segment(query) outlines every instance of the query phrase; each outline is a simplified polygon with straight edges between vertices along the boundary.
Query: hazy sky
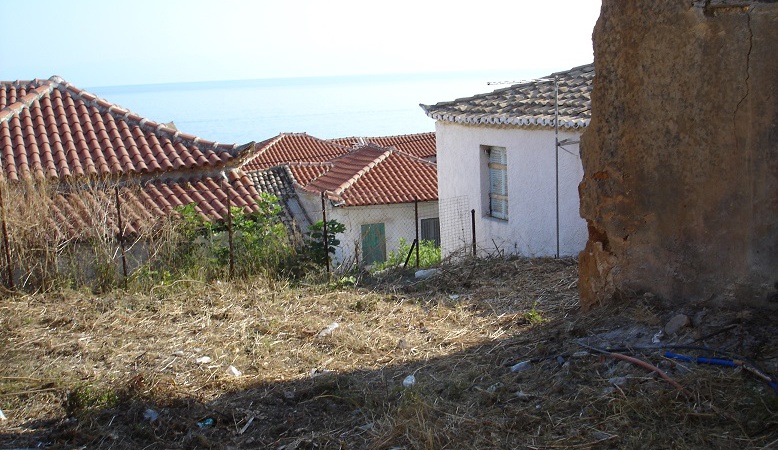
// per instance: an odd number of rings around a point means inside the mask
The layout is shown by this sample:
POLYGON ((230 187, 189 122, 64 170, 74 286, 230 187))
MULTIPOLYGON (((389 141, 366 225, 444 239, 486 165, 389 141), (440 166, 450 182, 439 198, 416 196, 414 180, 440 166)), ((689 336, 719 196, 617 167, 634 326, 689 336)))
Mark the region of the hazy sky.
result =
POLYGON ((447 0, 291 0, 0 0, 3 39, 0 43, 0 80, 43 78, 58 75, 79 87, 156 83, 332 75, 505 70, 543 74, 592 62, 591 32, 600 10, 600 0, 509 0, 466 2, 447 0))

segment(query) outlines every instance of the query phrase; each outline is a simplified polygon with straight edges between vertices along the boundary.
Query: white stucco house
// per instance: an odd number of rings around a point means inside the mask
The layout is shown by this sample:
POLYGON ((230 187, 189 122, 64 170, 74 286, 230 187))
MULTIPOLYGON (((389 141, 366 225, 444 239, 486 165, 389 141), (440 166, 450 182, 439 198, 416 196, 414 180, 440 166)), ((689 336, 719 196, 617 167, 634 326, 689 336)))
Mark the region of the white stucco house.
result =
MULTIPOLYGON (((541 79, 520 83, 485 94, 429 105, 420 105, 428 116, 436 120, 436 133, 439 200, 442 206, 456 199, 464 200, 475 213, 476 249, 482 255, 498 253, 535 257, 576 255, 584 248, 588 235, 586 221, 580 217, 578 187, 583 175, 578 142, 591 117, 590 97, 594 75, 594 65, 586 65, 550 75, 541 79)), ((470 219, 453 218, 468 226, 441 228, 442 256, 471 251, 470 219)), ((445 208, 441 206, 440 221, 449 221, 445 208)))
POLYGON ((310 224, 322 219, 322 195, 327 220, 336 220, 346 226, 345 232, 337 236, 341 243, 334 257, 334 264, 367 266, 385 261, 392 251, 397 251, 402 238, 409 245, 414 241, 417 227, 420 240, 440 242, 437 195, 437 171, 434 159, 436 149, 434 133, 377 137, 359 137, 324 140, 302 133, 285 133, 259 144, 259 150, 243 166, 260 190, 272 193, 281 199, 286 216, 293 224, 290 228, 305 232, 310 224))
POLYGON ((437 194, 437 176, 435 163, 414 156, 391 147, 385 148, 369 144, 353 150, 347 154, 322 163, 295 163, 287 165, 293 175, 298 198, 306 211, 314 221, 322 219, 322 195, 327 220, 336 220, 345 226, 345 232, 337 236, 341 243, 333 258, 336 264, 367 266, 385 261, 391 252, 398 251, 402 238, 409 245, 414 241, 418 225, 419 239, 440 242, 437 194))

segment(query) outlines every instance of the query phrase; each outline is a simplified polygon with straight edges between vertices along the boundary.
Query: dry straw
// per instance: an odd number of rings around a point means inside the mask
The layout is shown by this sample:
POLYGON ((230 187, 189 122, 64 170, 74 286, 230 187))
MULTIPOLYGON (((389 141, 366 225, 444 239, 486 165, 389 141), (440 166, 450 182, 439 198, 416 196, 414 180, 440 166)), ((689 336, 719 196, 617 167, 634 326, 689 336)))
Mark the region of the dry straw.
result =
MULTIPOLYGON (((778 429, 776 397, 761 380, 727 368, 694 366, 664 359, 656 351, 634 355, 659 367, 691 392, 688 398, 641 367, 589 353, 581 355, 578 339, 602 347, 639 336, 648 340, 673 311, 646 298, 585 314, 577 310, 577 266, 571 260, 473 260, 442 267, 437 276, 420 282, 406 273, 392 272, 381 280, 359 280, 356 288, 310 278, 298 285, 258 278, 232 283, 206 283, 182 279, 136 295, 116 291, 102 295, 70 290, 5 298, 0 307, 0 407, 9 418, 0 425, 0 447, 34 447, 38 441, 66 447, 113 448, 341 448, 358 449, 609 448, 663 448, 672 447, 759 448, 772 445, 778 429), (534 361, 527 370, 512 373, 509 366, 524 359, 534 361), (401 382, 412 373, 417 382, 406 389, 401 382), (319 333, 335 321, 340 325, 324 337, 319 333)), ((749 325, 718 334, 705 344, 756 354, 769 373, 775 371, 776 354, 769 321, 752 320, 749 325)), ((735 319, 739 311, 710 311, 704 323, 687 333, 705 335, 735 319)))

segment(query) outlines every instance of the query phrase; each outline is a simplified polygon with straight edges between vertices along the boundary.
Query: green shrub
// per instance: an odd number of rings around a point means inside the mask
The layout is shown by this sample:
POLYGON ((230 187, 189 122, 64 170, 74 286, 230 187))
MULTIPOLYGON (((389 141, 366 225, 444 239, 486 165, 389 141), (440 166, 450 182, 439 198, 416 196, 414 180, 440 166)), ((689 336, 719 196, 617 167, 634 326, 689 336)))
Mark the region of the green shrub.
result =
MULTIPOLYGON (((372 270, 377 271, 392 268, 403 266, 412 246, 407 242, 405 238, 400 238, 398 248, 390 252, 385 262, 375 265, 372 270)), ((419 246, 419 268, 428 268, 441 263, 441 251, 434 241, 426 240, 422 240, 419 246)), ((414 267, 416 262, 415 250, 408 261, 408 265, 414 267)))
MULTIPOLYGON (((180 218, 175 222, 175 232, 168 234, 168 247, 153 267, 147 267, 139 271, 141 279, 147 282, 152 278, 158 277, 161 282, 171 279, 170 274, 208 280, 225 277, 228 273, 230 260, 229 225, 226 219, 217 222, 207 221, 196 211, 194 203, 176 209, 180 218)), ((238 207, 231 207, 232 237, 232 250, 234 265, 234 274, 240 278, 261 273, 276 275, 281 271, 283 265, 295 251, 294 247, 290 242, 286 229, 280 218, 281 208, 276 197, 266 193, 262 193, 257 201, 258 211, 249 213, 238 207)))

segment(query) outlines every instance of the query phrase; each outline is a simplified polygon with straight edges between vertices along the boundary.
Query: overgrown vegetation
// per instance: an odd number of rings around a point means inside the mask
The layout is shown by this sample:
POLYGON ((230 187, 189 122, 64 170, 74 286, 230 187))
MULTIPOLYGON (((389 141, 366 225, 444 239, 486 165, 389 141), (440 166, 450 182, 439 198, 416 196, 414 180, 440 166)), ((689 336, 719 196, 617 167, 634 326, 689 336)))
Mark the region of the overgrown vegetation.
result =
MULTIPOLYGON (((400 238, 397 249, 389 253, 385 262, 377 264, 371 269, 375 272, 391 268, 401 267, 405 265, 406 259, 410 267, 415 267, 416 261, 416 248, 411 253, 411 246, 405 238, 400 238)), ((421 240, 419 247, 419 268, 428 268, 440 264, 441 260, 441 249, 434 241, 426 240, 421 240)))
POLYGON ((259 211, 248 213, 237 207, 231 207, 231 238, 227 219, 216 222, 206 220, 197 212, 194 204, 190 204, 176 210, 180 218, 177 226, 178 238, 170 259, 156 263, 163 270, 175 270, 177 277, 185 276, 190 278, 204 280, 227 279, 230 264, 234 267, 234 276, 241 277, 260 274, 276 276, 284 270, 283 265, 293 258, 296 248, 287 234, 286 229, 280 219, 281 208, 276 197, 263 192, 257 202, 259 211), (230 249, 230 237, 233 241, 230 249))
MULTIPOLYGON (((343 233, 344 225, 330 220, 328 246, 322 244, 322 222, 314 224, 306 239, 291 236, 280 219, 281 206, 273 195, 262 193, 257 201, 257 210, 250 213, 241 208, 231 207, 231 246, 229 220, 210 221, 203 218, 194 204, 178 208, 172 214, 155 217, 131 202, 121 204, 123 218, 125 251, 129 277, 128 286, 131 291, 146 291, 156 286, 184 280, 207 282, 260 275, 272 280, 287 278, 303 278, 308 274, 320 271, 328 254, 332 254, 339 243, 335 233, 343 233)), ((3 213, 9 241, 14 288, 26 291, 89 287, 94 293, 104 293, 124 284, 123 264, 117 231, 116 185, 109 180, 95 180, 88 186, 48 185, 44 180, 2 186, 3 213)), ((4 284, 8 286, 6 250, 4 245, 0 271, 4 284)), ((140 189, 132 186, 122 186, 123 191, 140 189)))
MULTIPOLYGON (((264 276, 242 278, 229 283, 173 282, 133 295, 120 290, 100 295, 64 289, 48 293, 5 297, 0 304, 0 406, 9 420, 0 422, 0 448, 56 448, 125 449, 150 448, 393 449, 586 448, 772 448, 778 435, 778 395, 763 379, 746 370, 667 359, 660 349, 632 350, 630 355, 656 365, 683 387, 683 392, 642 367, 585 349, 580 343, 602 347, 647 343, 678 310, 653 298, 641 297, 586 313, 577 310, 577 269, 573 260, 469 259, 455 265, 443 265, 436 276, 422 281, 384 278, 377 285, 345 276, 334 282, 268 283, 264 276), (512 365, 530 361, 514 373, 512 365), (415 382, 403 384, 413 374, 415 382)), ((684 344, 722 350, 748 357, 770 374, 778 371, 778 349, 774 344, 776 326, 769 313, 741 308, 708 310, 677 336, 661 341, 667 345, 684 344)), ((706 355, 688 348, 677 353, 706 355)))

